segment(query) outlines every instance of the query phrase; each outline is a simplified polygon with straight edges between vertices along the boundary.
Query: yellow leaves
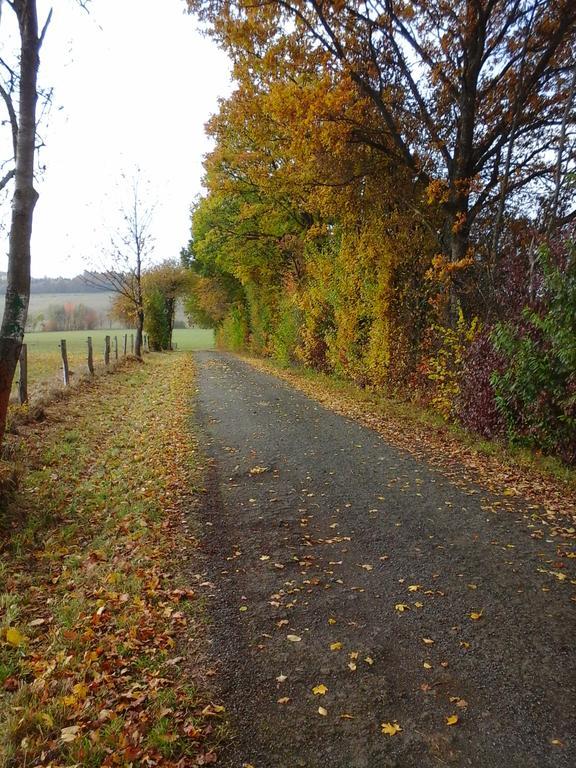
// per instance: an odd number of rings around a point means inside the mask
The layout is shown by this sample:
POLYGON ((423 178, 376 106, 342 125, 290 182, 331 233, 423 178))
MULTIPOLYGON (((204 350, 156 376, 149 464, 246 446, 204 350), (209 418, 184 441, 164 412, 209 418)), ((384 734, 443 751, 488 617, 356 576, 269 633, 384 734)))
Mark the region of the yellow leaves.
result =
POLYGON ((19 647, 25 644, 26 638, 19 630, 13 627, 8 627, 5 633, 5 637, 6 643, 14 647, 19 647))
POLYGON ((431 638, 430 638, 424 637, 426 638, 422 638, 423 643, 427 645, 432 645, 436 642, 431 638))
POLYGON ((330 644, 330 650, 333 651, 339 651, 341 650, 343 646, 341 642, 334 642, 330 644))
POLYGON ((369 656, 368 656, 364 658, 365 663, 371 666, 374 664, 374 660, 369 656))
POLYGON ((389 736, 393 736, 402 731, 401 727, 396 720, 392 722, 381 723, 381 733, 389 736))
POLYGON ((395 610, 401 613, 406 611, 409 610, 409 605, 401 603, 399 603, 395 605, 395 610))
POLYGON ((327 693, 328 689, 324 684, 320 684, 313 687, 312 691, 314 695, 324 695, 327 693))
POLYGON ((299 636, 294 634, 289 634, 288 633, 287 638, 290 642, 295 642, 293 643, 299 642, 303 639, 299 636))
POLYGON ((244 605, 241 605, 239 609, 240 612, 244 612, 248 611, 248 607, 244 605))
POLYGON ((447 717, 446 718, 446 725, 450 726, 454 726, 455 725, 459 722, 459 718, 457 714, 453 714, 447 717))
POLYGON ((333 625, 337 623, 335 618, 331 617, 329 617, 328 620, 328 624, 333 625))
POLYGON ((480 620, 483 616, 483 609, 482 611, 476 612, 471 612, 469 615, 470 619, 475 620, 475 621, 480 620))
POLYGON ((321 706, 319 706, 317 712, 318 710, 318 714, 324 717, 328 715, 328 713, 327 709, 321 706))
POLYGON ((408 591, 411 592, 415 592, 421 589, 422 585, 418 584, 414 585, 409 585, 408 587, 408 591))
POLYGON ((282 697, 277 700, 278 705, 279 704, 287 704, 290 700, 290 698, 288 697, 282 697))
POLYGON ((81 682, 74 685, 72 689, 73 693, 78 699, 82 700, 86 698, 89 690, 87 684, 81 682))
POLYGON ((423 665, 424 668, 428 670, 431 669, 432 669, 432 665, 428 662, 424 662, 423 665))
POLYGON ((249 474, 253 476, 256 475, 262 474, 268 471, 269 467, 262 466, 256 465, 249 470, 249 474))

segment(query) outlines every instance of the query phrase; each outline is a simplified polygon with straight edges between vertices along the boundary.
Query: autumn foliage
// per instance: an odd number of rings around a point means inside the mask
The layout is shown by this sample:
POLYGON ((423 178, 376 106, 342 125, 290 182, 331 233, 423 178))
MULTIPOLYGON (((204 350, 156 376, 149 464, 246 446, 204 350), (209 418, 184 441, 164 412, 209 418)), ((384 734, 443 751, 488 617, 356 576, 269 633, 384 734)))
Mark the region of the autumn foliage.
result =
MULTIPOLYGON (((555 452, 559 446, 550 435, 545 444, 524 426, 523 404, 510 410, 494 387, 514 355, 513 344, 497 344, 493 328, 512 324, 518 334, 533 333, 522 319, 525 306, 542 318, 558 304, 551 283, 546 289, 542 255, 552 242, 553 262, 562 275, 570 263, 574 142, 571 119, 576 81, 570 57, 575 38, 576 10, 573 3, 441 2, 314 3, 305 1, 249 3, 220 0, 190 0, 189 4, 233 59, 236 88, 207 126, 216 146, 205 161, 207 194, 194 204, 191 242, 183 257, 198 281, 188 308, 194 320, 218 327, 220 344, 341 375, 365 387, 377 387, 423 400, 449 419, 458 419, 485 434, 502 434, 555 452), (495 367, 481 372, 473 351, 481 348, 495 367), (474 376, 481 375, 482 399, 473 406, 474 376)), ((571 346, 575 341, 568 331, 559 344, 571 346)))

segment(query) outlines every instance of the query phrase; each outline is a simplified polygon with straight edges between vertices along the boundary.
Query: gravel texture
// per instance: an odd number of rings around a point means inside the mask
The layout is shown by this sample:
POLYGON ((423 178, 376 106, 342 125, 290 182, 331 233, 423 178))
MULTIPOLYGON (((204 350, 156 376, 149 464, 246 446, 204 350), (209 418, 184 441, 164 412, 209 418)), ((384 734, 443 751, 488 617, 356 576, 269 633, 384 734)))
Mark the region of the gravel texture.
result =
POLYGON ((208 603, 214 659, 218 659, 220 691, 231 721, 233 740, 221 759, 229 768, 424 768, 448 765, 481 768, 573 768, 576 764, 575 562, 566 543, 530 538, 529 510, 519 508, 517 514, 489 509, 494 498, 478 487, 459 488, 433 469, 390 446, 373 431, 333 413, 269 375, 257 371, 235 357, 215 352, 196 353, 198 376, 197 410, 211 467, 205 506, 201 512, 202 540, 211 588, 208 603), (402 730, 390 736, 382 732, 382 723, 398 724, 402 730), (312 690, 321 683, 328 689, 322 696, 312 690), (455 725, 446 724, 451 714, 459 718, 455 725))

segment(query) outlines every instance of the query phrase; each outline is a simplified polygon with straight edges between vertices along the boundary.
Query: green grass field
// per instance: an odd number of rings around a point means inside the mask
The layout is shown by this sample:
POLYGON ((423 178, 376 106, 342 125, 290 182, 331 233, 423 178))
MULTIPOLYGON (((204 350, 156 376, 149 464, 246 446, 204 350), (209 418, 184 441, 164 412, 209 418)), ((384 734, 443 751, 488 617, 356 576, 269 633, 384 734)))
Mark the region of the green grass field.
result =
MULTIPOLYGON (((114 338, 118 337, 119 355, 122 355, 124 333, 128 333, 128 352, 130 352, 130 335, 135 332, 128 330, 95 330, 90 331, 56 332, 39 332, 26 334, 24 341, 27 345, 28 355, 28 376, 29 388, 32 393, 40 382, 54 383, 61 379, 61 361, 59 344, 61 339, 66 339, 70 370, 77 376, 82 375, 87 372, 87 337, 92 336, 95 364, 103 363, 104 355, 105 335, 111 335, 112 357, 114 359, 114 338)), ((175 329, 173 339, 179 351, 188 351, 200 349, 211 349, 214 345, 214 336, 213 331, 195 328, 175 329)), ((15 379, 19 376, 18 370, 15 379)))

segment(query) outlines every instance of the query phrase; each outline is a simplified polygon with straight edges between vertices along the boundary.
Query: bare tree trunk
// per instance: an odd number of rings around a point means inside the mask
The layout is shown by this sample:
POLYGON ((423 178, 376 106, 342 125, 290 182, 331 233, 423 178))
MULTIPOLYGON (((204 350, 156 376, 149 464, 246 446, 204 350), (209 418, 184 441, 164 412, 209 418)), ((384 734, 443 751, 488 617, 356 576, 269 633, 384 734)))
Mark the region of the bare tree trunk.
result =
POLYGON ((572 106, 576 92, 576 66, 574 66, 572 76, 570 87, 563 115, 558 145, 555 173, 555 178, 554 191, 548 216, 548 221, 546 231, 549 236, 556 222, 560 193, 562 185, 562 173, 563 157, 566 140, 567 127, 572 106))
POLYGON ((15 173, 15 184, 12 208, 9 244, 6 298, 0 333, 0 442, 3 438, 12 384, 22 345, 28 310, 30 291, 30 245, 34 209, 38 196, 34 186, 34 169, 36 126, 37 76, 39 65, 39 52, 43 36, 38 35, 36 0, 14 0, 13 8, 18 18, 21 41, 17 147, 15 173))
POLYGON ((138 359, 142 357, 142 342, 143 338, 144 318, 144 314, 143 310, 139 310, 137 316, 136 338, 135 341, 135 355, 138 359))

